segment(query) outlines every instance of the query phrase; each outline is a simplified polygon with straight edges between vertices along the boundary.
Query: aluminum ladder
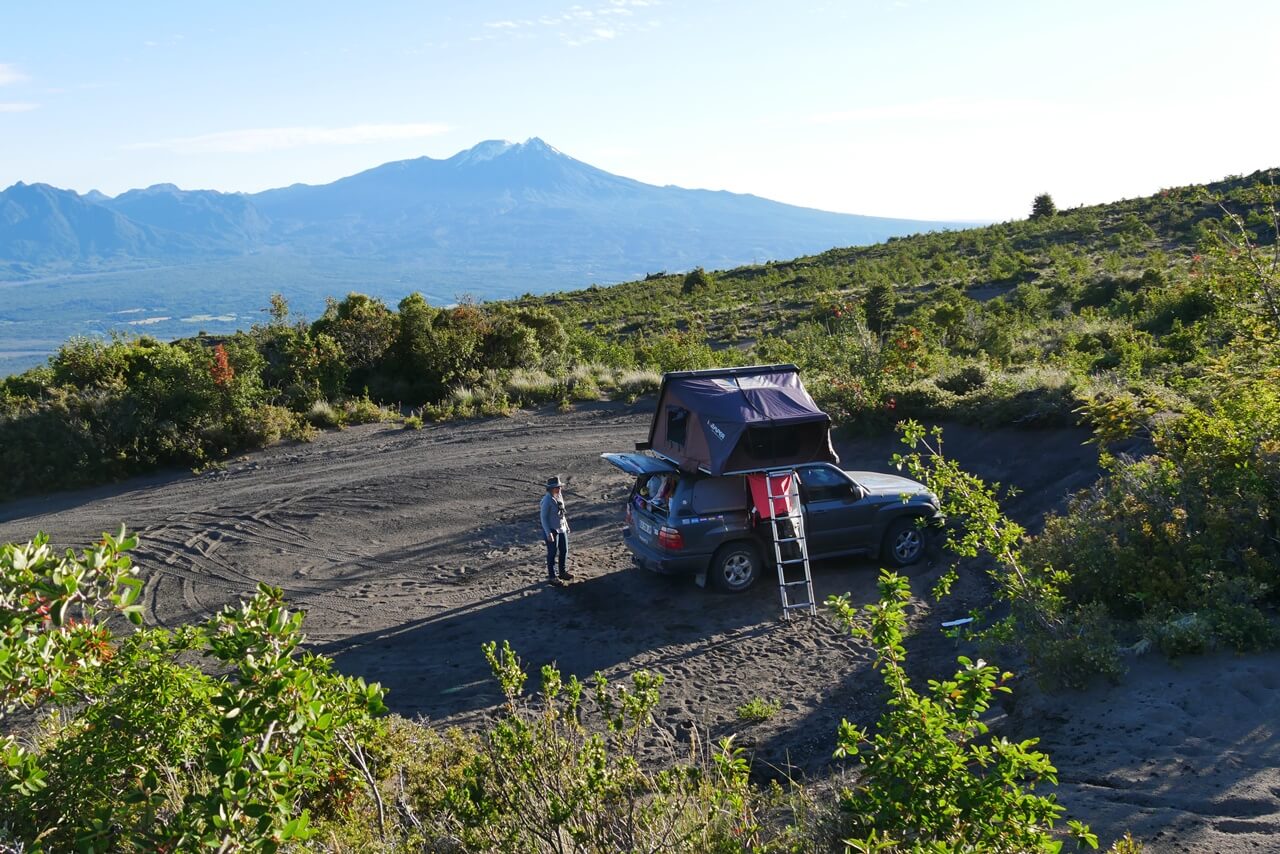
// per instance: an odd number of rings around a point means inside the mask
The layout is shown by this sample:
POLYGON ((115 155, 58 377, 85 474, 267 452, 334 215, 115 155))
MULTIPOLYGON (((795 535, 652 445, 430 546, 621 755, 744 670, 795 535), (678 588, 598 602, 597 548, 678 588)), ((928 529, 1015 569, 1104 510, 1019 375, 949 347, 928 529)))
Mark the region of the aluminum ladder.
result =
POLYGON ((793 612, 804 610, 811 616, 817 616, 817 607, 813 589, 803 510, 799 497, 797 473, 791 469, 765 471, 766 494, 768 499, 769 515, 782 608, 783 619, 790 619, 793 612), (775 492, 775 479, 788 478, 789 487, 783 492, 775 492), (786 513, 780 516, 777 512, 779 498, 785 502, 786 513), (792 598, 793 593, 798 595, 802 586, 805 599, 792 598), (803 571, 803 578, 792 578, 798 568, 803 571), (783 549, 788 544, 794 544, 794 548, 783 549), (784 558, 784 551, 790 556, 784 558))

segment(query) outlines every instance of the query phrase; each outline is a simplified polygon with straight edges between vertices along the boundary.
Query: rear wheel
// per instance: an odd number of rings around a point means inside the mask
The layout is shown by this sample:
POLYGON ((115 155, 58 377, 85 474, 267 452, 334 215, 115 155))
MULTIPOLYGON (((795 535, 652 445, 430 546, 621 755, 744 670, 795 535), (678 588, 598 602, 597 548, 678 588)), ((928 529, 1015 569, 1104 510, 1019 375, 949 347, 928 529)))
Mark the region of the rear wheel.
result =
POLYGON ((916 563, 925 555, 925 530, 917 525, 916 517, 904 517, 896 520, 889 525, 884 537, 881 550, 883 559, 893 567, 903 567, 916 563))
POLYGON ((724 545, 715 554, 712 560, 710 572, 712 582, 716 588, 728 592, 742 592, 752 586, 759 577, 762 563, 758 550, 753 544, 746 542, 737 542, 724 545))

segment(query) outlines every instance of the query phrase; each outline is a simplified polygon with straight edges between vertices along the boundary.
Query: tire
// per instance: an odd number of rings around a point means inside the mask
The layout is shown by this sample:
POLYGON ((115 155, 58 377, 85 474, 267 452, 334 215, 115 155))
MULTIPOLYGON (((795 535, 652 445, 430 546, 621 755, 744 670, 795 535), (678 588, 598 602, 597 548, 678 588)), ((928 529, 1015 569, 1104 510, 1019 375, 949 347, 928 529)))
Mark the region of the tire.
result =
POLYGON ((740 541, 727 544, 718 549, 712 560, 709 572, 712 583, 716 588, 724 592, 737 593, 747 590, 758 580, 762 567, 762 561, 756 547, 749 542, 740 541))
POLYGON ((924 557, 926 550, 926 531, 917 525, 916 517, 902 517, 892 522, 886 530, 882 544, 881 554, 884 561, 894 567, 904 567, 917 563, 924 557))

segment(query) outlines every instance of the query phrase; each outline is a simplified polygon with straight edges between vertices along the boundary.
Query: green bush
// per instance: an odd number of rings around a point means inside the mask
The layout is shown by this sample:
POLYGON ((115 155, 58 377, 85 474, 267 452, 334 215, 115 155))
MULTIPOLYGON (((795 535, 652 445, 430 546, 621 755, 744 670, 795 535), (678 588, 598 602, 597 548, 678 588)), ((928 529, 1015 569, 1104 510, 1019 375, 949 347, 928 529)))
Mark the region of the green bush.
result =
MULTIPOLYGON (((856 852, 894 850, 905 840, 917 851, 1059 852, 1062 842, 1054 837, 1053 828, 1066 812, 1053 796, 1034 793, 1040 783, 1056 784, 1056 770, 1047 755, 1034 750, 1035 740, 1016 743, 1001 737, 988 737, 982 718, 996 693, 1010 693, 1005 683, 1011 675, 983 662, 960 657, 961 669, 951 679, 931 682, 929 696, 918 694, 907 679, 903 641, 910 590, 908 580, 887 571, 880 578, 880 602, 863 609, 869 624, 863 625, 847 597, 831 597, 828 602, 848 629, 872 642, 888 695, 888 710, 871 733, 843 720, 839 730, 837 756, 858 757, 863 770, 856 787, 843 790, 841 798, 849 823, 847 846, 856 852)), ((1079 843, 1097 848, 1097 839, 1084 824, 1068 821, 1069 834, 1079 843)))
POLYGON ((382 688, 332 673, 330 660, 300 651, 302 614, 287 610, 280 591, 261 585, 253 598, 227 608, 203 625, 177 629, 141 628, 119 641, 105 625, 114 612, 141 623, 140 580, 126 553, 137 542, 122 532, 76 554, 55 555, 41 534, 28 544, 0 546, 0 673, 4 714, 57 702, 62 711, 48 721, 34 749, 25 748, 11 732, 0 739, 0 820, 17 839, 53 850, 191 850, 275 850, 284 843, 308 839, 310 810, 332 811, 368 770, 363 746, 380 729, 374 717, 384 712, 382 688), (212 676, 188 661, 195 652, 210 657, 212 676))
POLYGON ((306 414, 307 419, 312 426, 323 429, 336 429, 345 425, 345 411, 335 407, 327 401, 321 400, 312 403, 306 414))
POLYGON ((342 423, 355 425, 393 421, 398 420, 399 416, 387 408, 376 403, 366 395, 348 399, 342 403, 342 423))
POLYGON ((1144 638, 1156 646, 1162 653, 1171 658, 1187 655, 1203 653, 1213 648, 1215 644, 1213 628, 1209 620, 1195 613, 1168 616, 1161 619, 1147 618, 1140 624, 1144 638))
MULTIPOLYGON (((1210 409, 1193 407, 1185 416, 1153 427, 1154 455, 1137 461, 1115 461, 1108 476, 1093 488, 1074 497, 1065 515, 1051 516, 1029 552, 1031 559, 1070 568, 1072 578, 1067 588, 1074 601, 1098 603, 1116 616, 1129 618, 1204 613, 1208 626, 1258 626, 1255 608, 1280 586, 1280 545, 1275 536, 1280 507, 1280 395, 1272 381, 1251 381, 1218 388, 1210 409), (1232 619, 1211 616, 1216 609, 1233 615, 1232 619)), ((1266 633, 1260 627, 1247 630, 1231 644, 1255 645, 1266 633)))
POLYGON ((756 697, 737 707, 735 713, 738 720, 749 723, 763 722, 771 719, 780 711, 781 705, 775 701, 769 701, 756 697))
MULTIPOLYGON (((1027 550, 1026 530, 1003 514, 994 488, 964 470, 943 454, 942 429, 936 427, 927 433, 917 422, 908 421, 898 425, 904 442, 913 452, 895 456, 893 462, 923 484, 938 497, 940 508, 946 517, 945 543, 958 558, 980 559, 994 586, 994 601, 977 611, 978 622, 963 633, 990 648, 1015 647, 1027 652, 1034 676, 1049 686, 1081 687, 1098 674, 1114 679, 1123 671, 1111 625, 1104 612, 1068 595, 1072 578, 1064 563, 1054 564, 1042 554, 1027 550)), ((939 580, 934 594, 946 596, 958 575, 954 564, 939 580)))
POLYGON ((991 381, 991 373, 989 368, 981 363, 968 363, 938 379, 936 383, 939 388, 955 395, 965 395, 976 390, 984 388, 991 381))

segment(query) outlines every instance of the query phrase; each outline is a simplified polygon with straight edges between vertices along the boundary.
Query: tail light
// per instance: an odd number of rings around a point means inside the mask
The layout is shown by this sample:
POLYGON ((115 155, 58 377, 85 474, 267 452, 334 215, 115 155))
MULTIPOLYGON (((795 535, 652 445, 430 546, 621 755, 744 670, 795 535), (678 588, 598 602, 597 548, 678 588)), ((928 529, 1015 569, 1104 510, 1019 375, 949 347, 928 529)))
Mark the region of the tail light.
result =
POLYGON ((630 502, 628 502, 626 508, 624 520, 626 525, 631 525, 633 521, 632 506, 630 502))
POLYGON ((661 547, 670 550, 680 550, 684 548, 683 534, 679 530, 666 526, 660 528, 658 535, 658 542, 661 547))

